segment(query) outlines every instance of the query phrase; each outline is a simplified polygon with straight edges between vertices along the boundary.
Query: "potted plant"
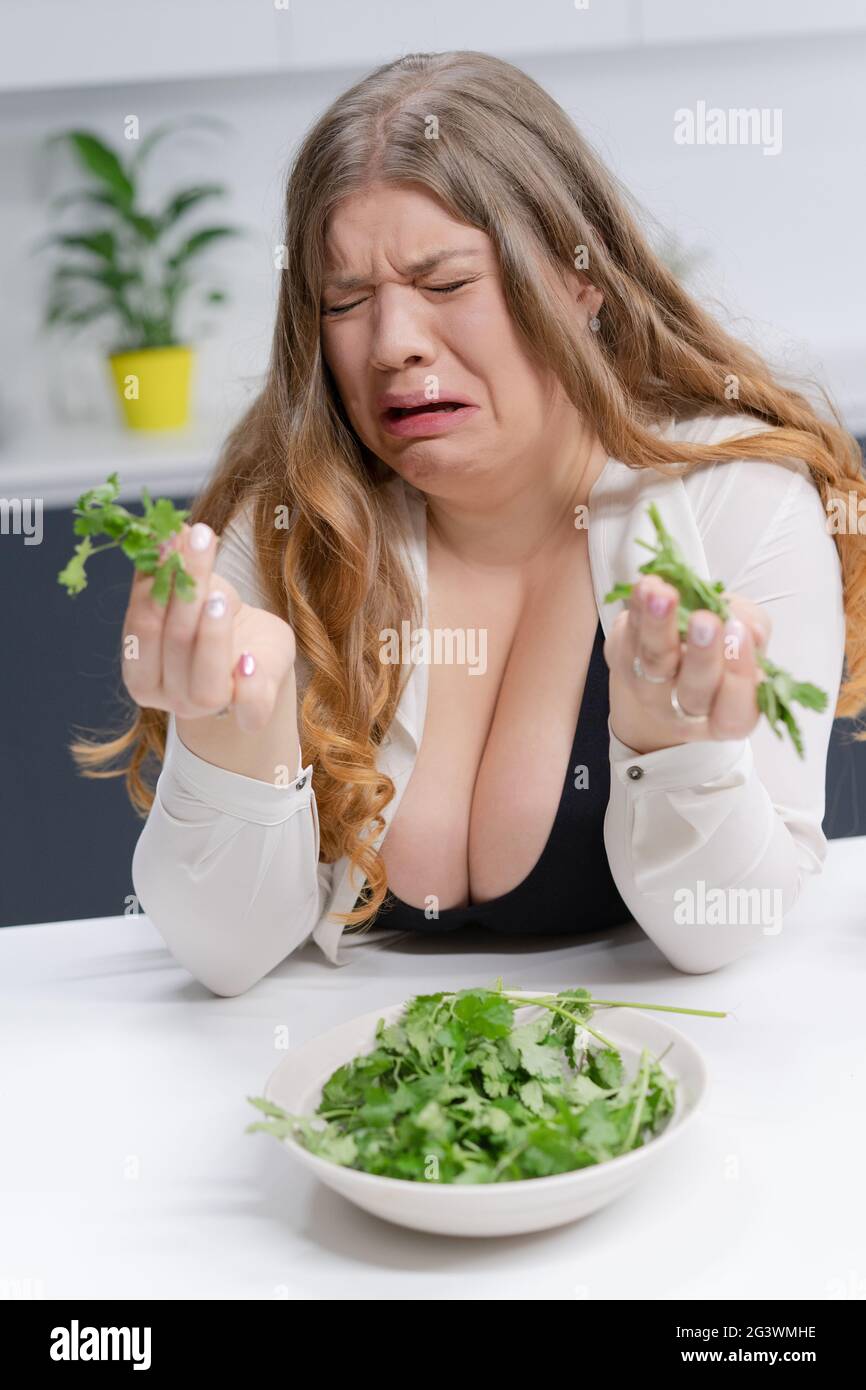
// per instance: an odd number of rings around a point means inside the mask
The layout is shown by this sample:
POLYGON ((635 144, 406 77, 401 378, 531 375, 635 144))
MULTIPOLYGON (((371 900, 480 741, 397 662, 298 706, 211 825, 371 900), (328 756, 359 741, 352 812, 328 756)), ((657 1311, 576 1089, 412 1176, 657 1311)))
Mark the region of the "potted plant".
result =
POLYGON ((107 356, 126 426, 142 430, 175 429, 188 423, 194 348, 178 336, 179 309, 189 292, 200 288, 207 304, 223 303, 227 297, 223 288, 198 285, 196 273, 204 253, 221 239, 240 233, 240 228, 222 224, 187 229, 187 218, 206 201, 225 196, 225 187, 215 183, 199 183, 175 190, 158 210, 146 210, 140 202, 140 177, 144 165, 156 144, 184 123, 166 123, 144 138, 133 155, 125 158, 91 131, 72 130, 50 137, 49 142, 67 145, 88 177, 88 185, 51 200, 55 211, 80 202, 101 210, 98 225, 50 235, 39 244, 60 249, 63 258, 53 268, 43 321, 45 329, 63 328, 73 332, 101 317, 114 318, 115 337, 107 356))

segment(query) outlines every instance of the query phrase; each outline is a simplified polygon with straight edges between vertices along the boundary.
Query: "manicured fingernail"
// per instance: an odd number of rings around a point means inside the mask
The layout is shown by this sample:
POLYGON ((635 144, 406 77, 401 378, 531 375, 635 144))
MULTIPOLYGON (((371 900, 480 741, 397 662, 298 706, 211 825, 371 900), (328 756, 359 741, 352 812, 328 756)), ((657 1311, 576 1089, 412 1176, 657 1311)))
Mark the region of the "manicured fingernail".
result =
POLYGON ((256 668, 255 658, 249 653, 243 653, 239 660, 239 670, 242 675, 249 676, 253 674, 256 668))
POLYGON ((653 591, 647 602, 647 607, 652 616, 659 618, 665 617, 670 610, 672 603, 672 599, 670 595, 665 594, 653 591))
POLYGON ((211 594, 206 603, 206 611, 210 617, 219 618, 225 614, 227 607, 226 595, 220 591, 216 591, 211 594))
POLYGON ((191 547, 197 551, 203 551, 207 549, 213 535, 213 531, 206 523, 198 522, 192 528, 189 534, 189 542, 191 547))
POLYGON ((688 630, 691 640, 697 645, 702 647, 707 646, 713 641, 715 626, 712 619, 701 614, 692 617, 688 630))
POLYGON ((731 617, 725 622, 724 629, 724 636, 734 638, 738 646, 738 650, 736 655, 739 655, 739 644, 741 644, 746 636, 747 629, 741 620, 735 617, 731 617))

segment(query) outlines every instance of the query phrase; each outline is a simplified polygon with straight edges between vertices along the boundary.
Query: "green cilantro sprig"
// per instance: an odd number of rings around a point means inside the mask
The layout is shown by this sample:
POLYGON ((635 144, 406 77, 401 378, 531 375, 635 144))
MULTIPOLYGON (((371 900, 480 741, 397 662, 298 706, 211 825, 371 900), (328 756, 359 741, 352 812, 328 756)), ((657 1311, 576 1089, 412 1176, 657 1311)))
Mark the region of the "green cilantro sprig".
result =
POLYGON ((147 488, 142 488, 143 516, 136 516, 115 501, 120 491, 117 472, 112 472, 105 483, 82 493, 73 511, 76 518, 72 530, 85 538, 75 547, 74 554, 56 578, 72 597, 87 587, 86 563, 94 554, 119 546, 140 572, 155 576, 151 594, 156 602, 166 605, 173 589, 184 601, 194 598, 196 583, 184 567, 181 554, 173 549, 162 559, 160 555, 160 546, 179 530, 189 513, 188 509, 177 509, 167 497, 152 501, 147 488), (103 534, 111 538, 106 544, 93 546, 92 537, 103 534))
MULTIPOLYGON (((652 551, 654 557, 638 568, 640 573, 658 575, 678 590, 677 624, 681 638, 686 636, 690 612, 701 608, 717 614, 724 622, 730 615, 730 607, 721 596, 726 587, 723 580, 710 584, 695 573, 686 563, 676 543, 664 527, 656 503, 647 508, 658 538, 655 545, 636 537, 637 543, 652 551)), ((803 739, 791 707, 794 701, 814 710, 824 711, 828 698, 825 692, 811 683, 798 681, 756 649, 756 660, 766 676, 756 687, 758 709, 764 713, 778 738, 784 737, 777 723, 782 720, 801 759, 804 755, 803 739)), ((605 603, 629 598, 635 585, 619 583, 605 596, 605 603)))
POLYGON ((375 1049, 338 1067, 325 1083, 315 1117, 291 1114, 263 1097, 246 1097, 266 1118, 247 1126, 246 1132, 263 1131, 282 1141, 293 1138, 321 1158, 373 1174, 416 1181, 465 1184, 512 1181, 566 1172, 602 1162, 644 1145, 663 1130, 674 1112, 676 1082, 649 1051, 643 1048, 635 1077, 627 1080, 621 1054, 589 1021, 597 1008, 625 1006, 724 1018, 721 1012, 593 998, 585 988, 575 988, 536 998, 503 989, 501 977, 493 990, 477 988, 415 996, 393 1024, 377 1020, 375 1049), (516 1023, 516 1009, 539 1005, 545 1013, 532 1022, 516 1023))

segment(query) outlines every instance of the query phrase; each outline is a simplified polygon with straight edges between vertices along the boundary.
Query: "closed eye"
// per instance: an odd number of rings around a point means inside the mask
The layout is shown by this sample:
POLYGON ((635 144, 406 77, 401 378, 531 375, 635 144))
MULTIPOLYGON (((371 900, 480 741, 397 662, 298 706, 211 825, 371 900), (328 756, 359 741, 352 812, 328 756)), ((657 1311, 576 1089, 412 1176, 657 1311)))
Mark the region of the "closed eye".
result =
MULTIPOLYGON (((463 280, 446 286, 438 287, 431 286, 421 287, 428 289, 432 292, 442 294, 449 294, 469 283, 469 280, 463 280)), ((322 314, 328 316, 339 316, 347 312, 358 304, 364 302, 360 300, 344 306, 337 306, 322 309, 322 314)))
POLYGON ((437 293, 441 293, 445 294, 450 293, 468 283, 468 280, 464 280, 442 287, 434 287, 432 286, 426 287, 437 293))

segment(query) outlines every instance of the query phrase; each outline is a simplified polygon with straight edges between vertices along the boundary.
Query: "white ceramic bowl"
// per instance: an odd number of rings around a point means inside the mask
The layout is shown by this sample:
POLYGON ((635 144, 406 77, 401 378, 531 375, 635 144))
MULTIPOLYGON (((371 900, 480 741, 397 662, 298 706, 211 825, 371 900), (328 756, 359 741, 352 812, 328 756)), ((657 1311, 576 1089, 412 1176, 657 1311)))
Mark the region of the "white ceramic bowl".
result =
MULTIPOLYGON (((667 1073, 676 1078, 676 1105, 664 1131, 641 1147, 595 1165, 553 1176, 488 1184, 438 1184, 379 1176, 339 1165, 313 1154, 292 1137, 281 1141, 294 1162, 300 1162, 328 1186, 360 1207, 392 1223, 427 1232, 472 1237, 526 1233, 566 1224, 602 1207, 627 1190, 663 1155, 669 1156, 708 1088, 706 1067, 695 1045, 657 1014, 619 1007, 599 1009, 591 1022, 619 1048, 628 1077, 635 1076, 643 1046, 658 1057, 668 1047, 661 1064, 667 1073)), ((406 1004, 400 1003, 359 1016, 289 1052, 270 1076, 263 1093, 266 1098, 291 1113, 313 1115, 321 1099, 321 1088, 337 1067, 375 1047, 375 1029, 379 1017, 390 1023, 398 1018, 406 1004)), ((537 1007, 525 1006, 515 1012, 520 1023, 541 1015, 537 1007)), ((527 996, 545 991, 520 991, 527 996)))

